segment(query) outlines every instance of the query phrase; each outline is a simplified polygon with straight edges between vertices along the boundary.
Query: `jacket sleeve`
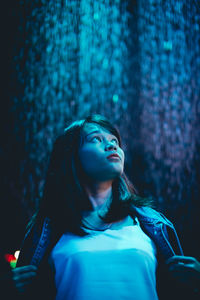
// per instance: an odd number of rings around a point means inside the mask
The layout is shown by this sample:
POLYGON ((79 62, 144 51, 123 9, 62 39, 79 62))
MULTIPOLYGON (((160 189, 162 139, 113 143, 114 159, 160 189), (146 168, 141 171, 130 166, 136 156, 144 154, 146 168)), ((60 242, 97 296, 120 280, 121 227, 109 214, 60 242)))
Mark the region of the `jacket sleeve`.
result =
POLYGON ((28 265, 34 265, 38 268, 37 275, 35 279, 26 290, 25 292, 20 295, 20 300, 45 299, 51 300, 55 299, 55 289, 54 278, 53 273, 48 263, 48 257, 50 250, 51 236, 51 232, 49 224, 49 220, 46 219, 40 227, 37 223, 29 229, 26 234, 21 246, 20 253, 17 263, 17 267, 28 265))
POLYGON ((49 219, 50 218, 45 218, 45 219, 41 226, 40 224, 36 223, 28 230, 22 243, 22 245, 20 250, 20 254, 17 262, 17 266, 27 265, 29 264, 34 265, 37 267, 40 265, 48 250, 51 243, 52 232, 51 227, 51 223, 49 219))

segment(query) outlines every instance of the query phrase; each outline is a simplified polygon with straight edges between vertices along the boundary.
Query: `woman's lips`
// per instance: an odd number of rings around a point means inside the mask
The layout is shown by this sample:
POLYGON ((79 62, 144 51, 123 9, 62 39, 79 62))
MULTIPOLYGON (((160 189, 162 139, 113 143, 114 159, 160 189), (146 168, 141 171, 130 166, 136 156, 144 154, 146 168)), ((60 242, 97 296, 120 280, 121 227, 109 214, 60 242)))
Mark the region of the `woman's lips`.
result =
POLYGON ((120 159, 120 158, 118 154, 112 154, 108 156, 107 159, 121 160, 120 159))

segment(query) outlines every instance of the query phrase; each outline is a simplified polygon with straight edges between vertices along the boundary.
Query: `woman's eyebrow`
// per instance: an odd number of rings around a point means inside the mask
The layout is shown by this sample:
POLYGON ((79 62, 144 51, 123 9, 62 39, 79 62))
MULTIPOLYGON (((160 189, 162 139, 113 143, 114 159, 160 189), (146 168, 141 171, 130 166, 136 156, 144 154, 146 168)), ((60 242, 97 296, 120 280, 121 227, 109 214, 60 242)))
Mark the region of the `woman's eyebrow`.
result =
POLYGON ((92 132, 91 132, 85 136, 85 138, 90 135, 96 133, 101 133, 101 131, 97 130, 92 132))

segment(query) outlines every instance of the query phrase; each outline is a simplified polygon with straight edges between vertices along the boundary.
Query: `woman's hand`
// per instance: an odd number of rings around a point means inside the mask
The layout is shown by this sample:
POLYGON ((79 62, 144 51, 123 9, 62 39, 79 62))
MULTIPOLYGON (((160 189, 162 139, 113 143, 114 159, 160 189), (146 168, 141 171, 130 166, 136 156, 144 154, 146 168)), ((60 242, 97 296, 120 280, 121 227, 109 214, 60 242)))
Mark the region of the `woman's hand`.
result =
POLYGON ((169 271, 174 278, 180 282, 189 286, 195 289, 198 289, 200 285, 200 263, 196 258, 187 256, 174 256, 169 259, 166 262, 169 271))
POLYGON ((35 278, 37 274, 37 267, 36 267, 32 265, 26 265, 28 266, 18 267, 14 268, 16 269, 12 269, 12 281, 16 290, 20 293, 21 293, 25 292, 28 287, 29 287, 31 283, 33 283, 35 278))

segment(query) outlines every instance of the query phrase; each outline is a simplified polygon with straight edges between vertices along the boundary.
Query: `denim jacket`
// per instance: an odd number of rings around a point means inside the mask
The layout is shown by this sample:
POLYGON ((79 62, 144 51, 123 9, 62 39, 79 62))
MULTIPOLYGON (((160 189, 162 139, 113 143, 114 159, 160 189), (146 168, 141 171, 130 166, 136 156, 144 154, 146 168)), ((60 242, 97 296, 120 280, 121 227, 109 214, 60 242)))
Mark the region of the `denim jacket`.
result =
MULTIPOLYGON (((48 261, 48 256, 55 242, 55 241, 52 235, 52 221, 46 217, 42 225, 37 225, 37 223, 28 230, 23 241, 17 266, 22 266, 31 264, 37 266, 41 270, 45 270, 45 275, 39 276, 40 288, 36 288, 39 290, 39 298, 44 294, 45 299, 55 299, 55 291, 49 291, 54 284, 48 282, 44 284, 42 282, 42 278, 47 278, 49 273, 48 270, 48 264, 43 262, 48 261)), ((175 255, 183 255, 183 251, 175 229, 172 223, 162 214, 149 207, 134 207, 131 213, 132 217, 137 217, 138 220, 142 229, 154 242, 157 248, 159 265, 162 265, 161 261, 164 262, 169 258, 175 255)), ((172 284, 167 281, 166 271, 161 268, 162 271, 157 276, 157 288, 159 296, 159 299, 176 299, 167 295, 166 290, 172 284), (160 278, 164 278, 164 280, 160 280, 160 278)), ((33 299, 38 298, 32 291, 31 294, 32 298, 28 299, 33 299)), ((42 274, 43 271, 39 272, 42 274)))
MULTIPOLYGON (((178 237, 175 229, 172 223, 162 214, 151 208, 147 207, 134 207, 133 215, 137 217, 140 223, 142 229, 154 242, 157 247, 157 249, 161 255, 165 260, 175 255, 183 255, 183 251, 178 237)), ((20 254, 18 261, 17 266, 21 266, 27 264, 31 264, 36 266, 40 266, 41 262, 51 246, 52 232, 51 220, 49 218, 45 218, 44 222, 42 227, 38 226, 33 226, 35 227, 29 229, 25 236, 21 249, 20 254)))

